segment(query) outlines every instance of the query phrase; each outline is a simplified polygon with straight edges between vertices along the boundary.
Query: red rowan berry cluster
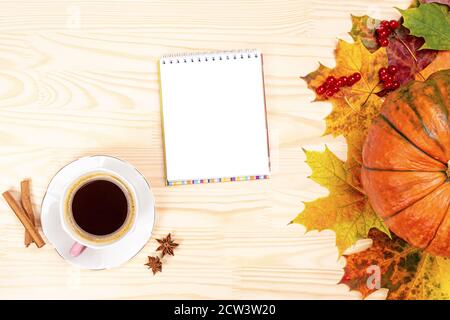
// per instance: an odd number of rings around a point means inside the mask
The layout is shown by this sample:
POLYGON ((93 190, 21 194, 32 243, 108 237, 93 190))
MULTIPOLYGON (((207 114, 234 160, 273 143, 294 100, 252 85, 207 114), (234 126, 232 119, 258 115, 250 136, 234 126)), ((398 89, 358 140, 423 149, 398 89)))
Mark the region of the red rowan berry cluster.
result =
POLYGON ((387 68, 383 68, 385 67, 379 69, 378 73, 380 81, 383 83, 384 89, 391 91, 396 89, 399 88, 400 84, 395 78, 395 74, 399 71, 396 65, 391 65, 387 68))
POLYGON ((394 30, 398 28, 399 26, 399 22, 395 20, 389 20, 391 21, 383 20, 380 24, 378 28, 376 30, 376 35, 377 41, 380 46, 384 47, 388 46, 389 42, 388 38, 394 30))
POLYGON ((341 87, 348 86, 352 86, 361 79, 361 73, 355 73, 349 76, 342 76, 338 78, 332 76, 328 76, 323 84, 316 89, 316 93, 319 95, 324 95, 329 98, 333 96, 335 93, 339 92, 341 87))

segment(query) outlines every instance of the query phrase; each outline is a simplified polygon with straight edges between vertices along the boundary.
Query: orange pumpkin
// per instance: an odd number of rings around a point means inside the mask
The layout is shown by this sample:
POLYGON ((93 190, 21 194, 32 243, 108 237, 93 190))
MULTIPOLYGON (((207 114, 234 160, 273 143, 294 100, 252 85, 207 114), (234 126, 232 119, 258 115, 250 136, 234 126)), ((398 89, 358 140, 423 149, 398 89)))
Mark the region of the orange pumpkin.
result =
POLYGON ((373 208, 393 232, 413 246, 421 248, 435 255, 450 257, 450 88, 450 69, 434 73, 425 82, 414 81, 392 93, 386 98, 379 117, 375 119, 369 130, 363 149, 363 166, 361 174, 361 180, 365 191, 373 208))

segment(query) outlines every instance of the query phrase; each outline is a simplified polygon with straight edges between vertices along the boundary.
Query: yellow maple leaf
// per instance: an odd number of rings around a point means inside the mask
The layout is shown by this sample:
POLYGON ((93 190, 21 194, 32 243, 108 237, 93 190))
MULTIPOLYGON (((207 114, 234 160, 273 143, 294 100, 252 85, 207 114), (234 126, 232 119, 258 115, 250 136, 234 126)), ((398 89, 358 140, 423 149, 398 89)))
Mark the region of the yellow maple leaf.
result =
MULTIPOLYGON (((326 130, 324 134, 332 134, 333 136, 346 135, 356 130, 363 132, 369 127, 374 117, 379 113, 383 100, 375 94, 383 89, 378 77, 378 70, 389 65, 385 48, 381 48, 372 53, 368 51, 358 38, 354 43, 348 43, 342 40, 338 42, 335 53, 336 57, 336 67, 331 69, 321 64, 317 70, 303 77, 310 89, 314 90, 324 82, 327 76, 332 75, 336 77, 349 76, 356 72, 361 73, 361 80, 356 83, 351 87, 343 87, 340 91, 332 97, 328 99, 333 105, 332 111, 326 118, 326 130)), ((325 100, 324 96, 316 96, 316 100, 325 100)))
POLYGON ((353 184, 354 178, 343 161, 338 158, 326 147, 323 152, 311 151, 305 150, 308 165, 311 167, 312 171, 311 179, 329 190, 329 196, 305 203, 305 209, 291 222, 304 225, 309 230, 319 230, 330 229, 336 232, 336 244, 338 248, 339 254, 352 245, 359 239, 366 238, 370 229, 376 228, 389 235, 389 232, 382 219, 378 217, 369 204, 367 197, 364 193, 361 188, 353 184))
MULTIPOLYGON (((361 74, 361 79, 351 87, 342 87, 339 92, 327 100, 332 103, 332 111, 326 118, 326 130, 324 134, 342 135, 346 138, 348 145, 348 155, 345 163, 337 157, 327 148, 322 152, 306 151, 307 161, 313 172, 310 178, 329 190, 329 196, 305 203, 305 209, 291 222, 304 225, 308 231, 315 229, 319 230, 330 229, 336 232, 336 244, 340 254, 358 240, 366 238, 368 233, 372 228, 376 228, 389 235, 389 231, 382 220, 376 214, 371 207, 360 183, 361 152, 367 131, 373 120, 379 113, 383 100, 376 94, 383 89, 378 77, 379 68, 389 65, 385 48, 381 48, 372 53, 368 51, 358 38, 354 43, 348 43, 339 39, 336 50, 336 66, 333 70, 321 64, 318 69, 312 72, 303 78, 310 89, 314 90, 324 82, 328 76, 333 75, 334 77, 349 76, 357 72, 361 74)), ((325 96, 316 96, 316 101, 325 100, 325 96)))
POLYGON ((435 72, 442 70, 450 69, 450 51, 439 51, 435 59, 424 69, 415 75, 415 79, 419 81, 423 81, 427 79, 429 76, 435 72))

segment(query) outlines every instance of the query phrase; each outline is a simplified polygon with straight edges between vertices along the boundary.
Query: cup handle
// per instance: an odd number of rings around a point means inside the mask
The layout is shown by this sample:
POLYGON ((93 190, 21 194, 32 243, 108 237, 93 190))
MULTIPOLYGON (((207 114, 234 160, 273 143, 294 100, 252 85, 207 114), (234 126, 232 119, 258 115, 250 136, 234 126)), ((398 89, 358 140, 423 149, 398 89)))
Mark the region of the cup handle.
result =
POLYGON ((72 246, 70 250, 70 254, 72 257, 76 257, 80 255, 84 250, 87 247, 77 242, 75 242, 72 246))

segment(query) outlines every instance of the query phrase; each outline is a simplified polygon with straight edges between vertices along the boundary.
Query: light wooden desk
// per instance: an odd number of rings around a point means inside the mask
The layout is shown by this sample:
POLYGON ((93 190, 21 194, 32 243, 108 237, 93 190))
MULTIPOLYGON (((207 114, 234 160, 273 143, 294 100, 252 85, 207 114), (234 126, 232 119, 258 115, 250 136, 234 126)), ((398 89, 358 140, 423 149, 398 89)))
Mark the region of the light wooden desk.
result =
POLYGON ((90 154, 109 154, 125 159, 137 167, 151 183, 157 202, 157 212, 154 237, 138 255, 120 268, 103 271, 80 271, 64 262, 50 244, 41 249, 23 247, 23 228, 4 202, 0 200, 0 298, 123 298, 128 299, 199 298, 356 299, 360 296, 343 285, 336 285, 342 275, 343 260, 338 260, 332 231, 306 233, 301 225, 286 225, 302 210, 303 202, 326 194, 326 190, 306 178, 310 174, 301 147, 319 148, 326 143, 341 156, 345 155, 344 140, 321 137, 324 127, 323 119, 330 110, 328 103, 309 103, 314 97, 299 77, 315 69, 319 60, 331 66, 334 64, 333 51, 337 37, 349 39, 350 13, 359 15, 367 13, 380 18, 397 17, 393 6, 405 8, 409 0, 345 0, 246 0, 191 0, 53 1, 0 1, 0 191, 19 187, 21 178, 32 177, 33 197, 37 214, 48 182, 58 169, 71 160, 90 154), (157 58, 163 54, 190 51, 226 50, 238 48, 260 48, 265 56, 266 91, 273 171, 271 180, 261 181, 168 187, 164 186, 157 70, 157 58), (181 244, 174 257, 169 257, 162 273, 155 276, 142 265, 156 247, 155 238, 169 233, 181 244))

